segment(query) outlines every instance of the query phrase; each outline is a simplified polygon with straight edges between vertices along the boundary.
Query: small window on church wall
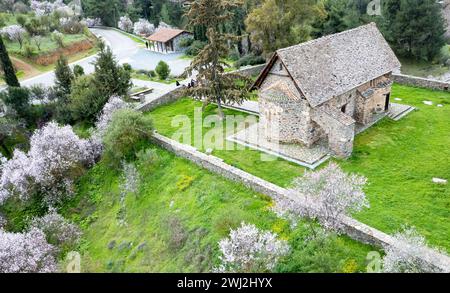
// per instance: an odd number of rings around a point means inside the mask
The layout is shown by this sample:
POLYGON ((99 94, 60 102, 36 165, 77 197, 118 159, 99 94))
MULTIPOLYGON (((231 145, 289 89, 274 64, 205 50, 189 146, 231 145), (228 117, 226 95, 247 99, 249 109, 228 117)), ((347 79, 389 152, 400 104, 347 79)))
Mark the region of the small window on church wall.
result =
POLYGON ((281 62, 279 64, 279 71, 282 71, 283 70, 283 66, 281 62))
POLYGON ((346 106, 348 105, 343 105, 341 108, 341 112, 345 113, 346 111, 346 106))

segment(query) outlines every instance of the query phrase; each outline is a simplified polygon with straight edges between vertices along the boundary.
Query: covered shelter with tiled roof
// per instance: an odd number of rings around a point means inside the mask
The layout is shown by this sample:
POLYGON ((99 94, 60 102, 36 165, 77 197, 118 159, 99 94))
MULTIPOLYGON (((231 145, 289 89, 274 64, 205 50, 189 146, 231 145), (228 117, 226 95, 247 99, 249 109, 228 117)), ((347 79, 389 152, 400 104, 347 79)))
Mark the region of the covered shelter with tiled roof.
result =
POLYGON ((192 34, 186 31, 181 29, 171 28, 160 28, 153 34, 146 39, 150 42, 150 47, 148 47, 154 51, 165 53, 178 52, 184 50, 178 45, 182 38, 186 38, 192 36, 192 34))

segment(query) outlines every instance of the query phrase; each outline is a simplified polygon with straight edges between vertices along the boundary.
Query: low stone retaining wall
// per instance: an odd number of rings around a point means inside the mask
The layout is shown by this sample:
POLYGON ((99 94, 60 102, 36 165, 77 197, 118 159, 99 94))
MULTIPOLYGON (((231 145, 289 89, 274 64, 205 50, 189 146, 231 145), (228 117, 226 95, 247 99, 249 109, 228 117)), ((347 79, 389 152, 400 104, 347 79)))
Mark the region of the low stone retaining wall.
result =
POLYGON ((441 90, 448 91, 450 87, 450 83, 433 79, 429 79, 418 77, 400 74, 393 74, 393 81, 396 83, 403 85, 419 87, 427 88, 437 90, 441 90))
POLYGON ((136 108, 136 110, 144 112, 150 111, 160 106, 174 102, 179 99, 183 97, 183 87, 179 87, 174 90, 167 93, 150 101, 140 105, 136 108))
MULTIPOLYGON (((220 158, 197 151, 194 147, 182 144, 159 134, 155 133, 152 140, 158 145, 174 153, 178 156, 190 160, 199 166, 224 177, 241 183, 256 192, 270 196, 275 200, 288 197, 292 199, 295 195, 297 199, 302 196, 298 194, 293 194, 293 192, 264 180, 226 163, 220 158)), ((398 242, 391 236, 349 217, 345 217, 341 219, 344 227, 344 232, 351 238, 364 243, 384 248, 389 246, 398 247, 403 246, 406 244, 398 242)), ((414 256, 422 261, 446 272, 450 272, 450 257, 439 253, 431 249, 424 249, 421 254, 414 256)))
POLYGON ((234 71, 231 72, 236 73, 238 73, 247 76, 252 76, 259 75, 262 70, 266 65, 267 64, 258 64, 260 65, 249 66, 243 67, 234 71))

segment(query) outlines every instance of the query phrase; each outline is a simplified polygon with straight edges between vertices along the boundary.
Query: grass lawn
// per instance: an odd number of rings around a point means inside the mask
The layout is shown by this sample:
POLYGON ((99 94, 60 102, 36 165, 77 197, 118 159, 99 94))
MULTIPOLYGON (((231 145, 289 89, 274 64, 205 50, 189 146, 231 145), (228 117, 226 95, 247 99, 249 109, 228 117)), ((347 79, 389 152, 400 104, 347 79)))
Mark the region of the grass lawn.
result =
POLYGON ((149 75, 141 73, 134 71, 132 74, 132 78, 135 79, 147 81, 160 82, 158 83, 170 84, 175 83, 176 81, 180 81, 183 79, 179 78, 169 77, 167 79, 163 80, 156 76, 157 77, 150 77, 149 75))
MULTIPOLYGON (((386 119, 356 137, 353 156, 347 160, 337 160, 345 170, 365 175, 369 181, 366 191, 371 204, 371 208, 359 213, 356 218, 385 232, 391 233, 401 228, 403 224, 415 226, 433 245, 441 246, 450 252, 450 185, 436 185, 430 181, 434 177, 450 179, 450 93, 393 85, 392 98, 402 98, 404 103, 415 106, 419 109, 398 122, 386 119), (428 106, 423 104, 423 100, 433 101, 435 106, 428 106), (442 108, 436 107, 437 102, 443 104, 442 108)), ((282 186, 289 186, 293 179, 303 174, 304 168, 280 159, 272 161, 261 161, 260 151, 246 150, 214 150, 213 154, 224 159, 228 163, 269 181, 282 186)), ((172 118, 177 115, 186 115, 192 119, 194 112, 194 107, 202 104, 188 99, 183 99, 173 104, 161 107, 147 114, 153 117, 156 129, 162 134, 171 137, 179 127, 171 127, 172 118)), ((217 109, 213 106, 208 106, 204 115, 215 114, 217 109)), ((225 114, 233 114, 238 113, 226 109, 225 114)))
MULTIPOLYGON (((34 49, 34 52, 39 55, 48 53, 57 50, 59 46, 52 38, 50 33, 49 35, 43 36, 42 40, 41 49, 39 52, 33 40, 30 40, 30 43, 34 49)), ((88 37, 84 34, 64 34, 64 37, 63 41, 65 46, 88 39, 88 37)), ((14 55, 18 55, 23 54, 23 46, 21 50, 19 42, 13 42, 5 39, 5 45, 9 53, 14 55)))
POLYGON ((218 248, 217 242, 229 234, 229 228, 239 226, 241 221, 252 223, 261 228, 277 232, 281 238, 288 240, 293 249, 291 254, 281 262, 276 270, 285 272, 298 271, 334 272, 365 271, 366 254, 374 248, 361 244, 346 237, 333 237, 318 247, 304 240, 310 233, 303 223, 293 228, 285 221, 278 218, 269 209, 272 204, 268 197, 256 193, 239 184, 207 171, 162 149, 156 148, 153 163, 136 160, 136 165, 140 174, 143 179, 138 194, 127 196, 125 214, 126 226, 119 226, 117 218, 120 205, 118 186, 121 174, 101 161, 94 167, 78 182, 77 196, 63 208, 63 214, 80 224, 84 232, 82 243, 79 250, 82 256, 82 270, 92 272, 198 272, 209 271, 217 264, 218 248))
POLYGON ((429 62, 423 61, 412 60, 404 58, 400 58, 401 64, 402 64, 401 71, 404 74, 422 77, 426 78, 430 76, 438 77, 449 71, 450 71, 450 68, 441 64, 433 64, 429 62))
POLYGON ((142 38, 133 34, 125 32, 125 31, 119 29, 113 28, 112 29, 126 36, 135 42, 141 45, 145 46, 145 39, 142 38))

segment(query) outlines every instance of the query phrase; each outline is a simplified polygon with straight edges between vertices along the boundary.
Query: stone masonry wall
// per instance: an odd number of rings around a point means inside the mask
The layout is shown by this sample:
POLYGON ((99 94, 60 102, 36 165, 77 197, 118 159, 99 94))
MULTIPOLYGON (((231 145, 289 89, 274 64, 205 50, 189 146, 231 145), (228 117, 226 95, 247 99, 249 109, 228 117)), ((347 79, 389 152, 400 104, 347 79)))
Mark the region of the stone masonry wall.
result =
POLYGON ((311 119, 316 122, 325 132, 328 136, 328 142, 330 150, 338 157, 345 158, 349 157, 352 154, 355 129, 355 121, 349 116, 341 112, 340 109, 338 109, 326 105, 313 109, 311 119))
POLYGON ((262 71, 266 64, 259 64, 261 65, 247 66, 243 67, 232 72, 237 73, 247 76, 254 76, 259 75, 261 71, 262 71))
POLYGON ((150 111, 162 105, 168 104, 174 102, 179 99, 183 97, 183 87, 179 87, 172 91, 165 94, 146 103, 139 105, 136 109, 136 110, 144 112, 150 111))
MULTIPOLYGON (((276 201, 283 198, 301 200, 301 195, 293 192, 269 182, 225 163, 220 158, 197 151, 194 147, 182 144, 161 135, 155 133, 152 140, 158 145, 174 153, 178 156, 189 160, 201 167, 218 174, 226 178, 242 183, 247 187, 255 191, 269 196, 276 201)), ((387 234, 364 224, 350 217, 343 217, 341 220, 344 227, 344 233, 355 240, 368 244, 383 248, 391 246, 398 247, 405 245, 404 243, 398 242, 393 238, 387 234)), ((445 272, 450 272, 450 257, 442 254, 434 250, 426 248, 418 255, 413 256, 424 262, 440 269, 445 272)))
POLYGON ((304 144, 308 147, 315 143, 321 134, 317 133, 321 130, 317 129, 310 118, 310 108, 306 101, 307 100, 296 100, 274 101, 268 100, 261 94, 259 102, 260 108, 263 112, 260 116, 260 122, 264 130, 266 138, 270 140, 279 141, 285 143, 299 143, 304 144))
POLYGON ((429 79, 412 76, 400 74, 393 74, 393 81, 398 84, 411 86, 427 88, 437 90, 442 90, 449 91, 450 87, 450 83, 433 79, 429 79))

